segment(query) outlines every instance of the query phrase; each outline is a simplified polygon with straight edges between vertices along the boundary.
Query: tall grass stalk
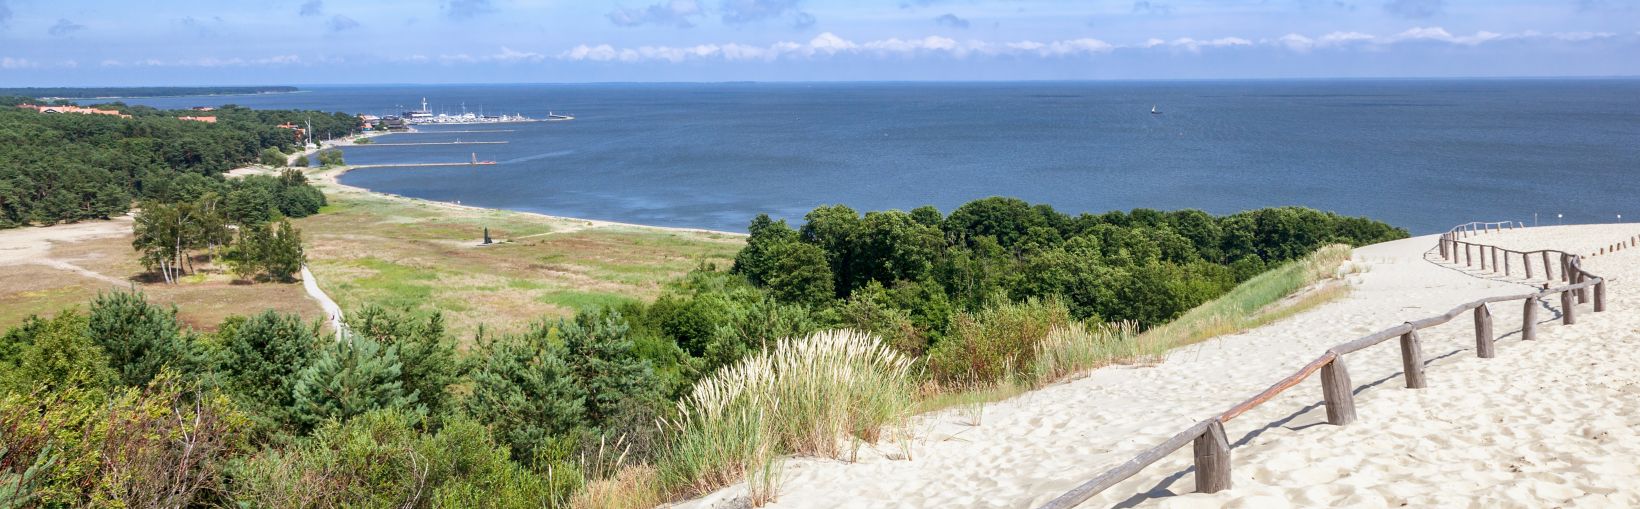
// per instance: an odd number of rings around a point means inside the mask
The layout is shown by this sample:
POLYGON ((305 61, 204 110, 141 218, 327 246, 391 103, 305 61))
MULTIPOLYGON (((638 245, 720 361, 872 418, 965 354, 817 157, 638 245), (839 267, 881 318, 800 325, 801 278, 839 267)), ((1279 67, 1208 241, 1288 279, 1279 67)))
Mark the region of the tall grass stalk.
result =
POLYGON ((848 451, 848 437, 876 442, 884 427, 899 421, 911 406, 914 387, 910 359, 883 345, 877 337, 853 330, 823 331, 803 338, 783 340, 770 349, 745 358, 698 382, 689 395, 678 403, 678 418, 667 423, 674 433, 669 448, 660 463, 662 481, 693 493, 703 493, 746 478, 753 502, 771 500, 780 480, 777 459, 782 453, 842 458, 848 451))

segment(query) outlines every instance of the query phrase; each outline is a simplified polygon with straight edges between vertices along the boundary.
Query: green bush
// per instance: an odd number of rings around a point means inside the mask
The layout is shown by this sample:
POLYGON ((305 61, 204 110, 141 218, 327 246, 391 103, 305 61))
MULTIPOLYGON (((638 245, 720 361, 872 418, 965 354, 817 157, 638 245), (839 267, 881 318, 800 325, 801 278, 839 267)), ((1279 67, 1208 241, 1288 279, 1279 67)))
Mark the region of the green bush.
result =
POLYGON ((961 313, 955 317, 950 333, 929 351, 928 366, 935 380, 949 386, 984 386, 1004 381, 1020 374, 1031 366, 1039 345, 1054 328, 1071 326, 1073 322, 1069 310, 1057 299, 1028 299, 1022 302, 1011 302, 998 297, 976 313, 961 313))

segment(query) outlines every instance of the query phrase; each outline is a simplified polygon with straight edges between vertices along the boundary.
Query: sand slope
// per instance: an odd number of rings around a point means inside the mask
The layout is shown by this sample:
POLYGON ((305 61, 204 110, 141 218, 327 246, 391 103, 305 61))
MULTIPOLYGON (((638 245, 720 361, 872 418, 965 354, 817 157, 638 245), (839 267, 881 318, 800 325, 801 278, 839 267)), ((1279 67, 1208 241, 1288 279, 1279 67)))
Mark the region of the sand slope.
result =
MULTIPOLYGON (((1499 358, 1475 359, 1471 323, 1461 319, 1423 333, 1429 390, 1403 390, 1399 354, 1393 342, 1350 355, 1347 360, 1357 391, 1358 423, 1343 428, 1326 425, 1318 381, 1312 379, 1226 425, 1234 448, 1234 489, 1216 494, 1173 496, 1193 490, 1188 447, 1089 501, 1085 506, 1262 507, 1365 506, 1638 505, 1635 458, 1640 458, 1635 397, 1640 395, 1640 352, 1631 348, 1640 336, 1636 297, 1623 290, 1622 281, 1634 268, 1638 250, 1588 259, 1589 270, 1611 276, 1612 312, 1595 315, 1584 305, 1578 326, 1545 325, 1534 345, 1518 341, 1520 305, 1494 307, 1499 358)), ((1526 292, 1535 281, 1495 277, 1435 263, 1433 235, 1361 248, 1354 256, 1367 272, 1351 276, 1356 289, 1346 298, 1275 324, 1178 350, 1158 367, 1102 369, 1085 378, 989 405, 975 426, 970 409, 931 414, 916 421, 911 462, 898 459, 901 443, 864 447, 857 462, 792 459, 776 507, 1034 507, 1201 419, 1214 415, 1292 372, 1332 345, 1405 321, 1437 314, 1479 297, 1526 292)), ((1518 247, 1579 249, 1604 245, 1640 232, 1640 225, 1526 229, 1479 238, 1518 247)), ((734 486, 684 506, 721 507, 732 505, 741 488, 734 486)), ((1558 318, 1556 310, 1539 312, 1544 322, 1558 318)))

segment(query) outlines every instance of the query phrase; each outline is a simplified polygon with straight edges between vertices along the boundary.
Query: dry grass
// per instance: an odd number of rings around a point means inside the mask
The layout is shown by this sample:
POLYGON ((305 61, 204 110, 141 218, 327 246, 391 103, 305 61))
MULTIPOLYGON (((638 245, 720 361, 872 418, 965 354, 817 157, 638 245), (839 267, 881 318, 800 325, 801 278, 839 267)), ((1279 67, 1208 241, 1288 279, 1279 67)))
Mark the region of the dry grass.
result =
POLYGON ((469 339, 480 325, 492 332, 521 331, 533 321, 546 317, 569 316, 582 307, 633 300, 646 301, 657 297, 664 283, 703 263, 728 265, 744 241, 741 236, 620 226, 505 211, 466 208, 370 194, 322 184, 331 204, 320 214, 297 221, 309 245, 310 266, 327 292, 347 310, 368 303, 420 311, 443 310, 448 327, 458 339, 469 339), (497 244, 480 246, 486 226, 497 244))
MULTIPOLYGON (((306 296, 300 285, 271 283, 239 284, 216 268, 201 264, 198 272, 183 277, 178 285, 145 284, 144 272, 131 245, 131 235, 51 243, 49 257, 113 278, 128 281, 143 291, 149 301, 164 306, 177 305, 179 319, 188 326, 201 331, 213 330, 226 318, 233 315, 247 315, 266 309, 301 315, 306 320, 320 319, 324 315, 306 296)), ((117 289, 107 282, 53 267, 29 264, 0 266, 0 329, 15 326, 31 315, 50 316, 63 309, 86 304, 98 293, 117 289)))

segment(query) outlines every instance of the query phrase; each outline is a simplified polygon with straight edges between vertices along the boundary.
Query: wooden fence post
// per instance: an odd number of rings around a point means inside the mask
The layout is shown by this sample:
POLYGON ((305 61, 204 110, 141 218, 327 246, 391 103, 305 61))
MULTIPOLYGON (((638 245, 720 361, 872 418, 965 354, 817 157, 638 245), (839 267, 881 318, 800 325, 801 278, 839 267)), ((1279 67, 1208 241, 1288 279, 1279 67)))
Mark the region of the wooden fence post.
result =
POLYGON ((1411 331, 1402 335, 1400 339, 1403 361, 1403 368, 1406 380, 1406 387, 1410 389, 1420 389, 1426 387, 1424 373, 1424 363, 1421 348, 1421 341, 1416 331, 1411 331))
POLYGON ((1471 251, 1471 244, 1468 243, 1464 243, 1464 252, 1465 266, 1473 266, 1473 259, 1471 251))
POLYGON ((1481 358, 1491 358, 1495 357, 1494 339, 1492 327, 1492 318, 1487 304, 1483 304, 1475 308, 1474 315, 1477 356, 1481 358))
POLYGON ((1543 262, 1544 272, 1544 276, 1546 280, 1554 280, 1554 273, 1551 267, 1549 252, 1545 251, 1541 253, 1543 262))
POLYGON ((1521 253, 1522 257, 1522 263, 1525 273, 1525 279, 1532 279, 1533 275, 1531 265, 1531 261, 1529 255, 1526 253, 1521 253))
POLYGON ((1524 299, 1523 315, 1522 336, 1522 341, 1530 341, 1536 339, 1536 319, 1538 299, 1535 296, 1524 299))
POLYGON ((1487 246, 1481 245, 1479 252, 1479 269, 1483 271, 1487 269, 1487 246))
MULTIPOLYGON (((1585 274, 1582 272, 1581 267, 1580 258, 1573 263, 1573 275, 1572 284, 1578 284, 1584 282, 1586 278, 1585 274)), ((1587 287, 1576 290, 1577 304, 1584 304, 1588 303, 1588 296, 1589 292, 1587 287)))
POLYGON ((1343 363, 1342 357, 1338 356, 1323 366, 1321 370, 1321 379, 1329 423, 1340 426, 1347 425, 1355 420, 1355 413, 1352 386, 1348 372, 1343 363))
POLYGON ((1505 276, 1510 275, 1509 250, 1503 250, 1503 272, 1505 276))
POLYGON ((1594 285, 1594 299, 1593 312, 1604 312, 1606 307, 1605 288, 1606 283, 1604 279, 1602 279, 1594 285))
POLYGON ((1214 493, 1231 487, 1231 450, 1221 421, 1215 418, 1209 424, 1204 433, 1196 438, 1194 442, 1196 489, 1198 493, 1214 493))
POLYGON ((1560 257, 1561 281, 1570 282, 1569 255, 1563 253, 1560 257))
POLYGON ((1575 323, 1575 306, 1570 290, 1561 292, 1562 321, 1564 325, 1571 325, 1575 323))

